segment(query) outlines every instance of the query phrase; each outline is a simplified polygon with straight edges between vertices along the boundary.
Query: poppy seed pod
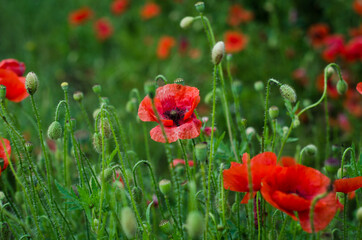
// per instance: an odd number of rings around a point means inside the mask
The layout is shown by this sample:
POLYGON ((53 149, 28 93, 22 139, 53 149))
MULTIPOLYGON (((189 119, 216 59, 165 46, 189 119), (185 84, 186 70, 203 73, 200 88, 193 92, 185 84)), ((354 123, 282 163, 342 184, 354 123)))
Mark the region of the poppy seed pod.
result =
POLYGON ((337 90, 340 95, 344 95, 348 89, 348 84, 343 80, 339 80, 337 83, 337 90))
POLYGON ((142 201, 143 197, 143 193, 141 188, 137 186, 136 188, 136 186, 132 188, 132 194, 136 203, 140 204, 142 201))
POLYGON ((101 93, 102 89, 102 87, 101 86, 97 84, 98 85, 94 85, 92 88, 93 92, 97 94, 98 95, 101 93))
POLYGON ((81 102, 83 100, 84 94, 80 91, 78 91, 73 94, 73 99, 78 102, 81 102))
POLYGON ((184 17, 180 22, 180 27, 183 29, 185 29, 191 26, 194 20, 194 17, 188 16, 184 17))
POLYGON ((188 234, 189 235, 191 239, 196 239, 200 237, 203 234, 204 230, 204 218, 202 214, 200 212, 196 211, 193 211, 189 213, 186 221, 186 227, 188 234))
POLYGON ((161 193, 165 195, 166 196, 167 196, 171 189, 171 184, 170 180, 164 179, 159 182, 159 186, 161 193))
POLYGON ((362 223, 362 207, 359 207, 356 213, 356 217, 359 222, 362 223))
POLYGON ((160 228, 162 232, 163 232, 168 235, 172 233, 173 231, 173 227, 169 220, 161 220, 160 224, 159 225, 160 228))
POLYGON ((207 143, 205 142, 200 142, 195 145, 195 152, 196 158, 199 163, 205 163, 207 158, 207 143))
POLYGON ((284 99, 288 100, 293 103, 296 102, 297 98, 296 92, 295 91, 292 87, 286 84, 284 84, 280 86, 280 90, 279 88, 281 94, 284 99))
POLYGON ((131 208, 127 206, 127 207, 122 208, 121 213, 121 225, 124 232, 127 238, 131 239, 134 238, 137 232, 137 221, 134 213, 131 208))
POLYGON ((31 95, 35 94, 36 90, 37 91, 39 84, 39 82, 37 76, 34 72, 29 72, 26 77, 25 83, 25 87, 28 93, 31 95))
POLYGON ((212 61, 214 65, 218 65, 222 60, 225 54, 225 46, 224 42, 220 41, 214 45, 214 46, 212 50, 212 61))
POLYGON ((62 128, 61 124, 57 121, 53 121, 55 122, 52 122, 48 129, 48 137, 51 139, 55 140, 61 137, 62 135, 62 128))
POLYGON ((263 91, 264 87, 264 83, 262 81, 258 81, 254 83, 254 89, 259 92, 262 91, 263 91))
POLYGON ((178 78, 174 80, 174 83, 179 84, 184 86, 185 84, 185 82, 183 78, 178 78))
POLYGON ((205 9, 205 5, 204 2, 197 2, 195 5, 196 10, 200 13, 203 13, 205 9))
POLYGON ((268 110, 270 118, 273 120, 277 118, 279 114, 279 110, 277 106, 272 106, 269 108, 269 112, 268 110))
POLYGON ((5 99, 6 95, 6 87, 4 85, 0 85, 0 100, 3 101, 5 99))

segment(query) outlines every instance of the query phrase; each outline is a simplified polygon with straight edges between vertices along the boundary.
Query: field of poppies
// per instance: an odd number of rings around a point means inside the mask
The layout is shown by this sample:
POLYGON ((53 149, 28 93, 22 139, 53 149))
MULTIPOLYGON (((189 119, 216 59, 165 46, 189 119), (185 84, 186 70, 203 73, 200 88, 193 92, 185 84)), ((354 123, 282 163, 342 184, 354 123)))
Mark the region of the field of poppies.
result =
POLYGON ((362 0, 328 1, 299 0, 287 1, 223 1, 211 0, 204 2, 177 0, 134 1, 130 0, 34 1, 1 1, 0 27, 2 35, 0 43, 0 239, 251 239, 362 239, 362 23, 362 0))

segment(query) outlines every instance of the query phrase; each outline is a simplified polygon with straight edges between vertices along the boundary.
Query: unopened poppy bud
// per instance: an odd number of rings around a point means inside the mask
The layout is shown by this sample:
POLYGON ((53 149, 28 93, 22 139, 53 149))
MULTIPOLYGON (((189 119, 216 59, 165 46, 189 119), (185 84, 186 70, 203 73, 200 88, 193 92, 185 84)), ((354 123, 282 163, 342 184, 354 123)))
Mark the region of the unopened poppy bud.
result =
POLYGON ((188 16, 184 17, 180 22, 180 27, 183 29, 185 29, 191 26, 194 20, 194 17, 188 16))
POLYGON ((164 179, 159 182, 159 186, 161 193, 165 195, 166 196, 167 196, 171 189, 171 184, 170 180, 164 179))
POLYGON ((359 222, 362 223, 362 207, 359 207, 356 213, 356 217, 359 222))
POLYGON ((144 90, 147 95, 152 99, 155 97, 156 91, 156 85, 152 82, 146 82, 144 86, 144 90))
POLYGON ((340 164, 339 160, 335 158, 330 158, 326 160, 324 164, 326 171, 331 174, 336 174, 339 168, 340 164))
POLYGON ((185 82, 183 78, 178 78, 174 80, 174 83, 182 85, 185 85, 185 82))
POLYGON ((254 89, 259 92, 264 90, 264 83, 262 81, 258 81, 254 83, 254 89))
POLYGON ((93 92, 98 95, 101 94, 102 89, 101 85, 97 84, 98 85, 94 85, 92 88, 93 92))
POLYGON ((104 180, 106 183, 110 183, 113 182, 113 172, 112 168, 108 168, 104 169, 104 180))
POLYGON ((108 139, 109 138, 111 137, 112 133, 111 127, 109 121, 109 119, 107 118, 103 118, 103 121, 101 120, 98 126, 100 128, 98 129, 100 134, 103 134, 103 130, 104 132, 104 137, 108 139))
POLYGON ((195 5, 196 10, 200 13, 203 13, 205 9, 205 5, 204 2, 197 2, 195 5))
POLYGON ((26 77, 25 83, 25 87, 28 93, 31 95, 35 94, 36 90, 37 91, 39 84, 39 82, 37 76, 34 72, 29 72, 26 77))
POLYGON ((284 136, 288 133, 289 129, 289 127, 285 126, 282 128, 283 136, 284 136))
POLYGON ((304 151, 305 151, 306 154, 310 156, 314 156, 316 155, 318 150, 316 146, 312 144, 310 144, 306 146, 304 151))
POLYGON ((48 130, 48 137, 51 139, 55 140, 61 137, 62 135, 62 128, 61 124, 57 121, 53 121, 49 127, 48 130))
POLYGON ((5 199, 5 195, 1 190, 0 192, 0 201, 3 201, 5 199))
POLYGON ((98 230, 99 224, 99 220, 95 218, 94 220, 93 218, 93 223, 94 231, 97 232, 98 230))
POLYGON ((270 118, 273 120, 277 118, 279 114, 279 110, 277 106, 272 106, 269 108, 269 112, 268 110, 270 118))
POLYGON ((142 201, 143 197, 143 193, 141 188, 137 186, 136 188, 136 186, 132 188, 132 194, 134 199, 136 203, 140 204, 142 201))
POLYGON ((342 168, 339 168, 337 172, 337 178, 340 179, 344 177, 344 175, 345 177, 347 173, 347 169, 345 167, 343 170, 343 174, 342 172, 342 168))
POLYGON ((94 110, 92 116, 94 117, 92 118, 96 120, 99 113, 100 113, 101 109, 99 108, 98 108, 94 110))
POLYGON ((246 129, 246 135, 249 136, 254 136, 255 132, 256 132, 254 128, 253 127, 249 127, 247 128, 246 129))
POLYGON ((202 214, 200 212, 196 211, 193 211, 188 214, 186 222, 186 227, 188 234, 189 235, 191 239, 195 239, 200 238, 204 231, 204 218, 202 214))
POLYGON ((98 133, 94 133, 93 136, 93 146, 96 152, 101 153, 102 153, 102 142, 101 135, 98 133))
POLYGON ((78 91, 73 94, 73 99, 78 102, 81 102, 83 100, 84 94, 82 92, 78 91))
POLYGON ((281 94, 284 99, 288 100, 293 103, 296 102, 297 96, 295 90, 290 86, 286 84, 284 84, 280 86, 280 90, 279 88, 281 94))
POLYGON ((205 142, 200 142, 195 145, 195 152, 196 158, 199 163, 205 163, 207 158, 207 143, 205 142))
POLYGON ((33 144, 31 142, 27 141, 25 144, 26 151, 30 154, 32 153, 33 149, 33 144))
POLYGON ((212 61, 214 65, 218 65, 221 61, 225 54, 225 46, 224 42, 220 41, 214 45, 214 46, 212 50, 212 61))
POLYGON ((5 99, 6 95, 6 87, 4 85, 0 85, 0 100, 3 101, 5 99))
POLYGON ((242 85, 241 81, 237 80, 236 80, 232 82, 232 90, 233 94, 237 96, 240 95, 240 94, 242 90, 242 85))
POLYGON ((295 128, 299 126, 300 125, 300 121, 298 116, 294 116, 293 123, 293 127, 295 128))
POLYGON ((121 223, 122 229, 124 232, 127 238, 131 239, 134 238, 137 232, 137 221, 134 213, 130 207, 123 207, 121 211, 121 223))
POLYGON ((343 80, 339 80, 337 83, 337 90, 340 95, 344 95, 348 89, 348 84, 343 80))
POLYGON ((161 220, 161 221, 159 225, 160 228, 162 232, 163 232, 168 235, 170 235, 173 231, 173 227, 169 220, 161 220))
POLYGON ((68 82, 62 82, 61 85, 61 89, 62 87, 63 91, 67 91, 69 87, 69 86, 68 82))

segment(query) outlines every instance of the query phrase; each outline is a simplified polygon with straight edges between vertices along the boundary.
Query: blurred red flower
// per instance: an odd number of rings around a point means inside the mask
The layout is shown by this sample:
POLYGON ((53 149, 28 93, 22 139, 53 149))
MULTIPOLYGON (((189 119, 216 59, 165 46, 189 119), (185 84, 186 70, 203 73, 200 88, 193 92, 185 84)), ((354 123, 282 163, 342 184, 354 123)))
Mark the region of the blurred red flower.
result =
MULTIPOLYGON (((186 164, 184 159, 174 159, 172 163, 173 167, 176 167, 178 165, 184 165, 186 164)), ((194 165, 194 161, 192 160, 188 160, 188 163, 190 167, 193 167, 194 165)))
POLYGON ((112 2, 111 6, 111 10, 113 14, 118 15, 122 14, 127 8, 129 3, 128 0, 116 0, 112 2))
POLYGON ((235 4, 231 6, 230 5, 228 19, 227 21, 229 25, 233 26, 237 26, 243 23, 251 21, 253 18, 253 14, 252 12, 245 9, 240 5, 239 4, 235 4))
POLYGON ((176 42, 174 38, 169 36, 164 36, 160 38, 158 45, 157 51, 157 55, 159 59, 165 59, 169 56, 171 48, 175 46, 176 42))
POLYGON ((343 105, 350 113, 356 117, 361 117, 362 115, 362 101, 361 97, 357 92, 352 90, 353 89, 349 89, 346 94, 346 98, 343 105))
POLYGON ((355 0, 353 3, 353 8, 357 14, 358 13, 360 15, 362 15, 362 0, 355 0))
POLYGON ((25 69, 25 64, 22 62, 20 62, 15 59, 5 59, 0 62, 0 69, 6 69, 12 71, 18 75, 19 77, 24 75, 25 69))
MULTIPOLYGON (((200 102, 199 91, 197 88, 193 87, 185 86, 178 84, 168 84, 160 87, 156 90, 156 95, 154 98, 154 103, 161 120, 161 124, 163 124, 166 134, 168 142, 174 142, 180 139, 190 139, 198 137, 200 133, 201 121, 197 119, 194 113, 194 110, 200 102)), ((157 118, 152 107, 152 99, 147 95, 140 104, 138 111, 139 118, 143 121, 147 121, 158 122, 157 118)), ((151 130, 150 133, 151 138, 155 141, 165 143, 166 141, 163 135, 160 124, 151 130)))
POLYGON ((302 67, 300 67, 293 71, 292 76, 292 78, 302 85, 304 86, 308 85, 309 79, 308 81, 307 73, 306 69, 302 67))
MULTIPOLYGON (((204 135, 208 136, 209 138, 211 135, 212 127, 205 127, 203 130, 204 135)), ((214 130, 214 133, 217 129, 215 126, 213 130, 214 130)))
POLYGON ((11 148, 9 140, 8 140, 4 138, 0 137, 0 158, 3 159, 3 166, 0 166, 0 173, 6 169, 8 165, 9 161, 8 156, 10 157, 11 152, 11 148))
POLYGON ((241 33, 242 32, 232 31, 227 31, 225 34, 224 39, 225 47, 225 51, 228 53, 235 53, 241 51, 245 48, 248 41, 247 36, 241 33))
POLYGON ((108 39, 113 33, 113 27, 108 19, 104 18, 100 18, 102 19, 98 19, 94 24, 94 30, 96 31, 96 35, 98 39, 102 41, 108 39))
POLYGON ((159 15, 161 11, 160 7, 156 3, 150 2, 144 5, 141 10, 141 15, 142 19, 146 20, 150 19, 159 15))
POLYGON ((324 42, 326 46, 322 54, 323 59, 328 62, 334 62, 338 56, 343 54, 344 52, 344 40, 342 35, 331 35, 326 38, 325 38, 324 42))
POLYGON ((93 14, 93 11, 88 7, 84 7, 70 13, 68 19, 70 24, 73 25, 80 25, 84 23, 91 18, 92 18, 93 14))
POLYGON ((309 27, 307 34, 310 40, 313 47, 317 48, 323 45, 325 40, 329 33, 329 29, 328 25, 321 23, 317 23, 319 24, 315 24, 309 27))
MULTIPOLYGON (((336 87, 337 85, 338 80, 336 76, 334 75, 332 76, 330 76, 327 80, 327 92, 328 96, 334 99, 337 99, 339 96, 339 94, 336 87)), ((324 88, 324 75, 323 73, 319 75, 318 75, 316 83, 317 87, 317 89, 321 92, 323 92, 324 88)), ((348 83, 348 75, 344 73, 343 72, 342 76, 344 80, 348 83)))
POLYGON ((361 23, 358 27, 349 29, 349 34, 351 37, 355 37, 362 36, 362 25, 361 23))
POLYGON ((342 192, 348 194, 346 193, 352 192, 360 188, 362 188, 362 176, 357 176, 359 177, 349 178, 339 179, 334 182, 334 187, 336 192, 342 192))
POLYGON ((248 177, 248 165, 247 163, 251 157, 245 152, 242 159, 243 163, 231 162, 231 167, 228 169, 223 171, 224 188, 232 191, 243 192, 247 193, 241 202, 242 203, 246 203, 255 196, 256 192, 261 189, 261 181, 271 170, 275 168, 277 162, 277 158, 275 154, 271 152, 264 152, 253 157, 250 161, 250 165, 252 178, 253 196, 250 196, 249 182, 248 177))
POLYGON ((25 64, 14 59, 7 59, 0 62, 0 85, 4 85, 6 88, 6 98, 11 101, 15 102, 19 102, 26 98, 28 94, 25 87, 25 77, 22 76, 25 70, 25 64))
POLYGON ((351 39, 345 47, 344 52, 344 57, 347 61, 351 62, 358 61, 362 61, 362 36, 361 36, 351 39))
POLYGON ((362 82, 359 82, 356 87, 356 89, 361 95, 362 93, 362 82))

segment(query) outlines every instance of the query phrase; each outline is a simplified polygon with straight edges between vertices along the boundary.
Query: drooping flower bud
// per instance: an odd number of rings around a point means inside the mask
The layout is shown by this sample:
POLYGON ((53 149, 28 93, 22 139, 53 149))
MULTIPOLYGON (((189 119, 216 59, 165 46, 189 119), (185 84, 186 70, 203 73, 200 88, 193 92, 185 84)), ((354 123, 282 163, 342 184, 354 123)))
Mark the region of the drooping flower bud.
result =
POLYGON ((195 152, 196 158, 199 164, 200 163, 205 163, 207 158, 207 143, 205 142, 200 142, 195 145, 195 152))
POLYGON ((344 177, 344 175, 345 177, 347 173, 347 169, 345 167, 343 170, 343 174, 342 172, 342 168, 339 168, 337 172, 337 178, 340 179, 344 177))
POLYGON ((169 220, 161 220, 161 221, 159 225, 160 228, 162 232, 163 232, 168 235, 170 235, 173 231, 173 227, 169 220))
POLYGON ((131 239, 134 238, 137 232, 137 221, 134 213, 131 208, 127 206, 127 207, 122 208, 121 213, 121 225, 124 232, 127 238, 131 239))
POLYGON ((96 120, 99 113, 100 113, 101 109, 99 108, 98 108, 94 110, 92 115, 94 120, 96 120))
POLYGON ((73 94, 73 99, 78 102, 81 102, 83 100, 84 96, 84 94, 80 91, 78 91, 73 94))
POLYGON ((29 72, 26 77, 25 83, 25 87, 28 93, 31 95, 35 94, 35 93, 37 90, 39 85, 39 81, 36 74, 33 72, 29 72))
POLYGON ((304 151, 305 151, 306 154, 310 156, 314 156, 316 155, 318 150, 316 146, 312 144, 310 144, 306 146, 304 151))
POLYGON ((132 194, 134 199, 136 203, 140 204, 142 201, 143 197, 143 193, 141 188, 140 187, 136 187, 136 186, 132 188, 132 194))
POLYGON ((232 91, 235 96, 241 95, 240 94, 242 90, 242 85, 241 81, 237 80, 236 80, 232 82, 232 91))
POLYGON ((324 164, 326 171, 331 174, 336 174, 338 170, 340 165, 340 161, 338 159, 334 158, 330 158, 326 160, 324 164))
POLYGON ((340 95, 344 95, 348 89, 348 84, 343 80, 339 80, 337 83, 337 90, 340 95))
POLYGON ((156 84, 155 86, 154 82, 148 82, 150 81, 146 82, 145 82, 144 86, 144 90, 147 95, 152 99, 155 97, 156 91, 156 84))
POLYGON ((96 132, 96 133, 93 134, 93 146, 96 152, 101 153, 102 153, 102 139, 100 134, 96 132))
POLYGON ((159 182, 159 186, 161 193, 165 195, 166 196, 167 196, 171 189, 171 184, 170 180, 164 179, 159 182))
POLYGON ((288 100, 293 103, 296 102, 297 96, 295 90, 290 86, 286 84, 284 84, 280 86, 280 92, 283 98, 287 100, 288 100))
POLYGON ((277 118, 279 114, 279 110, 277 106, 272 106, 269 108, 269 112, 268 110, 270 118, 273 120, 277 118))
POLYGON ((4 85, 0 85, 0 100, 3 101, 5 99, 6 95, 6 87, 4 85))
POLYGON ((101 94, 102 89, 101 85, 97 84, 98 85, 94 85, 92 88, 93 92, 98 95, 101 94))
POLYGON ((264 90, 264 83, 262 81, 258 81, 254 83, 254 89, 259 92, 264 90))
POLYGON ((214 46, 212 50, 212 61, 214 65, 218 65, 221 61, 223 58, 225 54, 225 46, 224 42, 220 41, 214 45, 214 46))
POLYGON ((49 127, 48 130, 48 137, 51 139, 55 140, 61 137, 62 137, 62 128, 61 124, 57 121, 53 121, 49 127))
POLYGON ((205 5, 204 2, 197 2, 195 5, 196 10, 200 13, 203 13, 205 9, 205 5))
POLYGON ((185 29, 191 26, 194 20, 194 17, 188 16, 184 17, 180 22, 180 27, 183 29, 185 29))
POLYGON ((99 134, 102 134, 104 130, 104 137, 108 139, 109 138, 111 137, 112 133, 111 127, 109 121, 109 119, 105 117, 105 119, 104 117, 102 122, 102 119, 99 123, 98 128, 99 134), (102 125, 103 123, 103 127, 102 125))
POLYGON ((193 211, 188 214, 186 222, 186 227, 188 234, 189 235, 191 239, 196 239, 200 237, 203 234, 204 230, 204 218, 202 214, 200 212, 196 211, 193 211))

